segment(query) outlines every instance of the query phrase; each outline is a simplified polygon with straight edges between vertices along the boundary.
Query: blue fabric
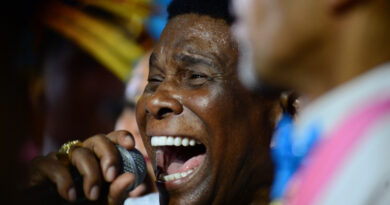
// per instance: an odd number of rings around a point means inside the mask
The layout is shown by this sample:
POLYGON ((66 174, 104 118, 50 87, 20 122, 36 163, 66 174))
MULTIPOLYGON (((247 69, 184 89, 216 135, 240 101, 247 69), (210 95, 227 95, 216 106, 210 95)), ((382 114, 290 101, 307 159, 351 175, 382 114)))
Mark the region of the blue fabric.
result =
POLYGON ((167 24, 168 18, 167 8, 171 0, 155 0, 154 3, 154 8, 152 13, 151 16, 147 19, 146 24, 146 28, 151 37, 155 40, 158 40, 166 24, 167 24))
POLYGON ((154 40, 158 40, 167 22, 167 17, 157 16, 152 16, 147 20, 146 27, 147 25, 147 30, 148 32, 154 40))
POLYGON ((294 125, 292 117, 289 114, 285 113, 282 117, 277 126, 275 133, 273 137, 273 145, 271 148, 271 155, 273 159, 275 166, 275 173, 274 182, 271 191, 271 199, 275 200, 281 198, 285 192, 286 186, 291 177, 297 170, 302 163, 304 163, 304 159, 309 151, 311 150, 316 143, 318 139, 320 134, 319 123, 313 123, 305 132, 303 138, 293 138, 294 130, 294 125))

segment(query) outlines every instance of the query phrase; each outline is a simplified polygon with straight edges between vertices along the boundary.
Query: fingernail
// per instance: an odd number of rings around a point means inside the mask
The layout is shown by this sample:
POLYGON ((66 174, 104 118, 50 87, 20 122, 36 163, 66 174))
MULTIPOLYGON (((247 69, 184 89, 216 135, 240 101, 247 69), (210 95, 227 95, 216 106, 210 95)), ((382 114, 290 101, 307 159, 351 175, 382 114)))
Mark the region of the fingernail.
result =
POLYGON ((114 166, 112 166, 108 168, 106 173, 106 177, 109 182, 113 181, 116 175, 116 170, 114 166))
POLYGON ((133 142, 133 140, 131 136, 130 135, 126 135, 124 139, 125 141, 125 143, 130 144, 134 143, 133 142))
POLYGON ((99 188, 96 184, 95 187, 94 185, 90 192, 90 199, 93 200, 97 200, 99 195, 99 188))
POLYGON ((76 191, 74 187, 73 187, 69 189, 68 192, 68 197, 70 201, 75 201, 76 199, 76 191))

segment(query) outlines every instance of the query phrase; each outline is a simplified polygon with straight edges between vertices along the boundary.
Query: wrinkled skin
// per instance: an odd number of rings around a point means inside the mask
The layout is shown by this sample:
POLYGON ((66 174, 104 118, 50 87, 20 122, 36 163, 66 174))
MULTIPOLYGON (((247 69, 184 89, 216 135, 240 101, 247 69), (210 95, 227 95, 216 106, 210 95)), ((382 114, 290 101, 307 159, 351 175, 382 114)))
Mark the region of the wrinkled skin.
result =
MULTIPOLYGON (((94 135, 82 142, 82 146, 74 148, 69 158, 69 164, 76 168, 83 177, 83 185, 82 190, 88 200, 97 202, 94 204, 108 204, 113 205, 122 204, 128 194, 124 191, 134 183, 135 177, 133 173, 124 173, 118 176, 120 159, 115 144, 117 144, 129 150, 135 147, 133 135, 126 131, 115 131, 106 135, 102 134, 94 135), (108 182, 108 192, 106 196, 101 195, 102 185, 108 182)), ((69 201, 76 201, 76 196, 75 185, 69 170, 69 166, 59 161, 54 152, 47 155, 34 158, 31 164, 29 172, 29 187, 37 186, 45 183, 49 181, 55 184, 58 192, 61 197, 69 201)), ((28 203, 28 198, 22 203, 28 203)), ((34 201, 29 201, 29 203, 34 203, 34 201)), ((46 199, 37 199, 41 201, 46 199)))
MULTIPOLYGON (((151 147, 150 136, 161 135, 183 135, 190 136, 200 141, 207 149, 205 159, 187 182, 176 188, 163 186, 159 188, 160 195, 169 200, 161 203, 181 204, 268 204, 269 189, 271 184, 273 170, 269 150, 270 140, 279 109, 279 99, 266 98, 248 91, 239 83, 236 70, 238 49, 229 32, 230 27, 223 20, 192 14, 178 16, 170 20, 153 52, 150 62, 149 82, 143 95, 138 102, 136 113, 141 136, 152 164, 156 164, 154 149, 151 147)), ((118 144, 128 149, 135 148, 134 140, 131 134, 125 131, 117 131, 104 135, 95 135, 84 141, 82 147, 74 148, 70 158, 70 163, 77 168, 83 176, 83 189, 87 199, 94 200, 101 198, 111 204, 121 204, 126 196, 125 189, 134 182, 134 174, 126 173, 118 176, 118 156, 114 144, 118 144), (104 181, 109 183, 109 196, 101 196, 99 192, 104 181)), ((30 186, 41 184, 48 180, 54 182, 61 197, 71 201, 75 199, 72 189, 74 185, 67 167, 58 161, 54 153, 47 156, 35 158, 30 169, 30 186)))
POLYGON ((229 32, 230 27, 223 20, 194 14, 184 14, 170 20, 152 54, 150 64, 149 82, 137 106, 137 119, 144 144, 153 164, 156 164, 155 151, 150 142, 150 136, 175 135, 190 136, 202 142, 207 148, 206 158, 198 171, 189 181, 178 188, 162 188, 169 196, 169 204, 246 204, 254 201, 258 198, 265 203, 268 197, 267 193, 271 182, 272 174, 272 167, 269 152, 270 137, 274 126, 276 105, 276 100, 266 99, 245 90, 238 80, 236 71, 238 50, 236 44, 229 32))

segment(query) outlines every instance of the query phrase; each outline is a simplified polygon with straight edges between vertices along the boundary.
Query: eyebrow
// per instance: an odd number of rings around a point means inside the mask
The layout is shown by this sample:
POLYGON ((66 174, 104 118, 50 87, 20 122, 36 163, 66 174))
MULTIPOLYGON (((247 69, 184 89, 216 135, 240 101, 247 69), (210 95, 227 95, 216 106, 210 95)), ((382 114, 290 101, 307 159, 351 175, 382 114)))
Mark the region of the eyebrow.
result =
POLYGON ((152 53, 149 59, 149 66, 150 68, 153 67, 157 69, 161 72, 164 73, 164 70, 159 67, 155 62, 157 61, 157 57, 155 53, 152 53))
POLYGON ((175 55, 174 58, 175 60, 187 63, 192 65, 201 64, 211 67, 219 71, 220 70, 218 65, 214 63, 212 59, 205 57, 201 55, 191 54, 182 53, 182 54, 175 55))
POLYGON ((155 53, 152 53, 149 58, 149 65, 154 65, 156 60, 156 58, 157 58, 155 53))

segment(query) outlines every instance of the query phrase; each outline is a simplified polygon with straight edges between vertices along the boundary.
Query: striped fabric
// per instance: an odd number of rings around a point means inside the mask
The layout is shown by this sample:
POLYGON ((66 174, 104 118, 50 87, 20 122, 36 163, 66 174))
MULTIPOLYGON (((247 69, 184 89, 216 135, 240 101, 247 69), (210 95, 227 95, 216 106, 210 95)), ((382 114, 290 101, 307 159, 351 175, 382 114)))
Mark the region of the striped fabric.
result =
POLYGON ((390 165, 389 161, 390 151, 390 64, 384 64, 331 91, 310 104, 302 112, 298 118, 292 137, 293 141, 302 140, 313 122, 319 122, 322 130, 316 146, 311 148, 301 165, 289 180, 285 193, 281 200, 282 204, 303 205, 321 204, 331 205, 390 204, 390 165))
MULTIPOLYGON (((368 136, 367 133, 380 120, 382 120, 384 115, 390 115, 390 98, 379 102, 375 102, 353 114, 338 127, 330 137, 326 137, 320 144, 311 154, 308 160, 310 165, 303 168, 292 180, 289 192, 287 195, 287 204, 297 205, 321 203, 321 201, 316 201, 320 196, 321 193, 326 192, 326 188, 332 188, 329 184, 343 167, 344 163, 348 160, 348 155, 355 154, 357 155, 362 154, 354 151, 361 141, 370 140, 375 140, 375 136, 368 136), (288 195, 294 196, 289 200, 288 195), (374 139, 365 139, 370 137, 374 139)), ((349 199, 344 199, 344 203, 349 199)))

